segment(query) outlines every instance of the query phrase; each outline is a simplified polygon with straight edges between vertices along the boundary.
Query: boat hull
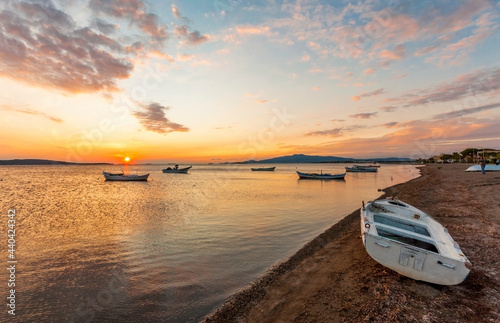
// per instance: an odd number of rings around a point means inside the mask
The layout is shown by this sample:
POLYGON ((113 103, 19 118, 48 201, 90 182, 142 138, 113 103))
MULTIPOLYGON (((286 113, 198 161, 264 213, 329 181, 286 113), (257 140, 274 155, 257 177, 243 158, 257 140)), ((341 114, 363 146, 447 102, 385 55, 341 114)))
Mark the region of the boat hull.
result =
POLYGON ((378 168, 362 167, 361 168, 357 167, 345 167, 346 171, 349 172, 378 172, 378 168))
POLYGON ((269 167, 267 168, 251 168, 252 171, 274 171, 276 167, 269 167))
POLYGON ((442 285, 455 285, 464 281, 470 272, 470 263, 445 228, 429 216, 421 211, 402 202, 396 201, 402 206, 394 206, 386 204, 381 204, 384 209, 379 212, 374 212, 371 208, 371 202, 361 209, 361 228, 362 240, 367 252, 374 260, 404 276, 417 280, 442 285), (397 226, 393 227, 389 224, 396 220, 397 226))
POLYGON ((421 249, 415 247, 413 248, 401 243, 388 239, 368 234, 364 235, 363 242, 368 254, 376 261, 384 266, 389 268, 404 276, 417 280, 442 285, 454 285, 462 283, 469 274, 469 270, 463 262, 445 257, 431 252, 426 252, 421 249))
POLYGON ((183 174, 187 174, 189 170, 192 166, 189 167, 177 169, 172 168, 168 169, 162 169, 163 173, 172 173, 183 174))
POLYGON ((147 181, 149 176, 149 174, 143 175, 112 175, 104 173, 103 172, 104 178, 105 176, 106 181, 147 181))
POLYGON ((318 174, 308 173, 304 173, 297 171, 299 178, 306 179, 318 179, 322 180, 335 179, 344 179, 346 174, 347 173, 337 174, 318 174))

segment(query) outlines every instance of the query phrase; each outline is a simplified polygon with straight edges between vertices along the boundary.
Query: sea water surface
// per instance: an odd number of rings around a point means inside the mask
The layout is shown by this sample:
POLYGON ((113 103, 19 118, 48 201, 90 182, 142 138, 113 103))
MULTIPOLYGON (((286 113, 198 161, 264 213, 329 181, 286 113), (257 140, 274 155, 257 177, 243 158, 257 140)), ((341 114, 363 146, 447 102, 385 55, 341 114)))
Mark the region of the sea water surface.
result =
MULTIPOLYGON (((277 164, 252 167, 278 166, 274 172, 252 172, 249 165, 194 165, 188 174, 163 174, 161 165, 116 166, 0 166, 0 210, 3 219, 1 231, 5 242, 8 209, 16 211, 16 318, 22 321, 83 322, 119 321, 124 322, 196 322, 222 304, 227 298, 259 277, 269 268, 291 255, 320 233, 360 206, 361 202, 381 196, 379 190, 418 177, 418 169, 408 165, 382 165, 377 173, 347 173, 345 180, 299 180, 295 171, 342 173, 346 164, 277 164), (100 175, 102 171, 122 171, 134 174, 151 173, 149 182, 108 182, 100 175)), ((1 295, 7 296, 8 271, 2 269, 0 273, 1 295)), ((1 248, 4 261, 8 260, 7 244, 3 243, 1 248)), ((4 305, 0 318, 8 318, 4 305)))

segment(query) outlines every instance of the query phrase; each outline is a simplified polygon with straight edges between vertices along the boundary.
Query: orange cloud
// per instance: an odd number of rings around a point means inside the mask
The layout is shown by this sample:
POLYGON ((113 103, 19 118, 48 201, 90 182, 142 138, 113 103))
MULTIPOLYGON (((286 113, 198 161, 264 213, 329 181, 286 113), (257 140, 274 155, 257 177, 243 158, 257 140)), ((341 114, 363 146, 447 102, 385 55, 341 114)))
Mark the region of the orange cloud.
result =
POLYGON ((392 51, 387 50, 383 50, 379 55, 380 58, 385 58, 393 60, 397 60, 403 58, 404 56, 405 49, 405 45, 400 44, 400 45, 395 46, 392 51))
POLYGON ((369 75, 375 73, 376 70, 373 68, 368 68, 370 69, 366 69, 364 72, 365 75, 369 75))
POLYGON ((236 32, 241 35, 268 35, 271 29, 267 26, 238 26, 240 27, 236 27, 236 32))

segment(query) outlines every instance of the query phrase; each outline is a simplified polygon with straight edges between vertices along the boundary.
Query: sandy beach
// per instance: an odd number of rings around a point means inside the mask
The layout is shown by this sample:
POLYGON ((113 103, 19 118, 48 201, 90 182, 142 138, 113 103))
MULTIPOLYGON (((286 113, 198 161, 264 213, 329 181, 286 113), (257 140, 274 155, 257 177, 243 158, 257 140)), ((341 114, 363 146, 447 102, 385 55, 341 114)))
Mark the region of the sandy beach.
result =
POLYGON ((205 322, 357 322, 361 321, 380 322, 500 322, 500 259, 498 234, 500 227, 500 173, 466 173, 465 169, 470 165, 463 164, 431 165, 421 168, 422 176, 409 182, 385 189, 385 196, 395 196, 431 215, 447 228, 472 263, 473 269, 464 283, 454 286, 441 286, 412 280, 382 266, 368 256, 362 244, 359 226, 359 209, 354 212, 310 242, 294 255, 269 271, 258 280, 231 297, 224 305, 206 318, 205 322))

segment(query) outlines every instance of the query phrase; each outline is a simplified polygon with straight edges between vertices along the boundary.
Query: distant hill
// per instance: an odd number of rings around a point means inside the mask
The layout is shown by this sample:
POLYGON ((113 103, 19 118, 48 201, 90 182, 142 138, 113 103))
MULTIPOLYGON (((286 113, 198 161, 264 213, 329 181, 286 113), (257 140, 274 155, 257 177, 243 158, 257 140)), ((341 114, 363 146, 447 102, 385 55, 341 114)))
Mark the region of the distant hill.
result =
POLYGON ((261 160, 251 160, 239 163, 251 164, 252 163, 264 163, 268 164, 281 163, 339 163, 362 162, 370 162, 389 163, 412 162, 415 160, 408 158, 400 158, 396 157, 380 158, 358 159, 332 156, 320 156, 299 154, 295 154, 290 156, 284 156, 273 158, 261 160))
POLYGON ((15 159, 11 160, 0 160, 0 165, 113 165, 110 163, 77 163, 58 161, 39 159, 15 159))

